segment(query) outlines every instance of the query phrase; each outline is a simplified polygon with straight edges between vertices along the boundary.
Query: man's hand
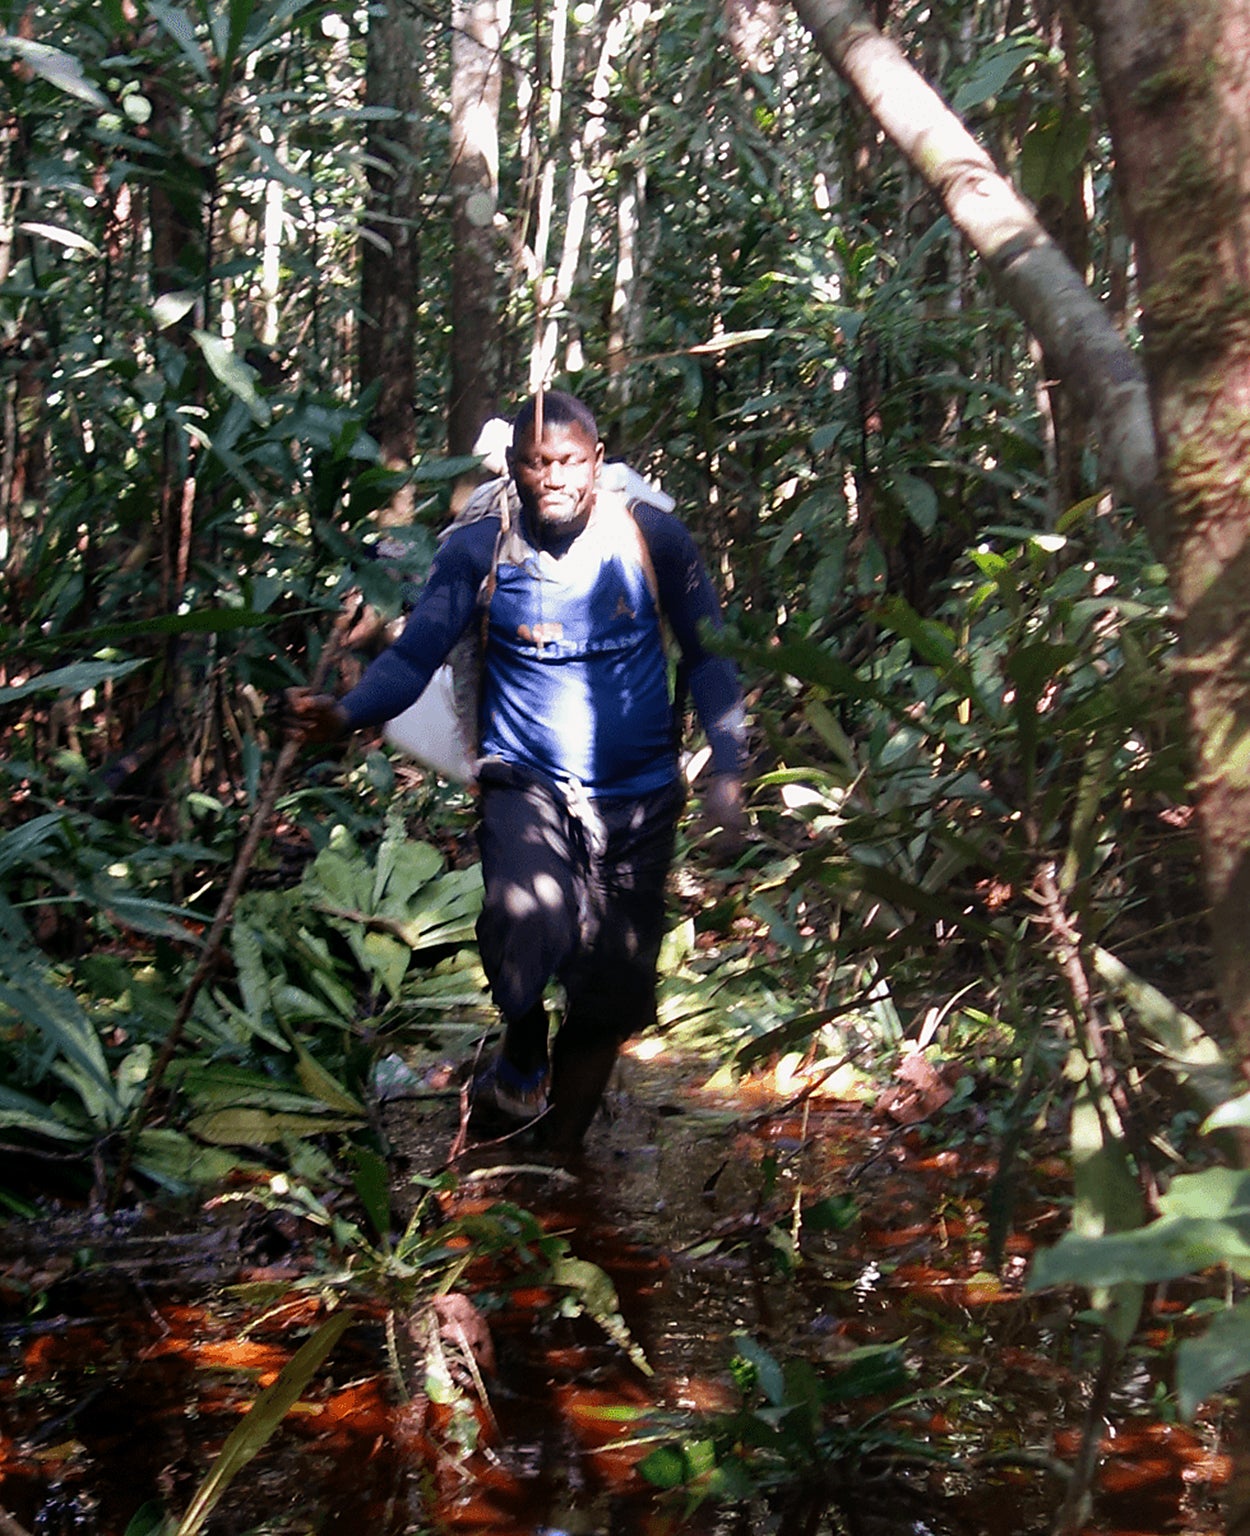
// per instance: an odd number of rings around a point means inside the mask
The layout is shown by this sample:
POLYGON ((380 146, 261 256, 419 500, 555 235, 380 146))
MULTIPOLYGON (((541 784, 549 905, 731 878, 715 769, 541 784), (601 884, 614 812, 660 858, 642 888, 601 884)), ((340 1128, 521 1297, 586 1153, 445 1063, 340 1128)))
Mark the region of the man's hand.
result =
POLYGON ((309 688, 288 688, 282 694, 281 724, 285 733, 307 743, 324 743, 334 741, 346 734, 349 724, 346 714, 333 696, 316 692, 309 688))
POLYGON ((743 782, 733 774, 718 774, 710 779, 703 790, 700 819, 708 833, 707 845, 715 857, 726 860, 733 860, 743 852, 747 825, 743 782))

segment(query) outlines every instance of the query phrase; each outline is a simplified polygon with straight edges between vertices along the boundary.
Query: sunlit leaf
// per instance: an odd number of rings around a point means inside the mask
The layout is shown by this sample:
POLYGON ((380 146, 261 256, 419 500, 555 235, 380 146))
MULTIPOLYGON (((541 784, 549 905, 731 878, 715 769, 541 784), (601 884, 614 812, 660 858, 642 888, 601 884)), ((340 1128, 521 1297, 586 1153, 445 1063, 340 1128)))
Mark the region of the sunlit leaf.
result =
POLYGON ((354 1129, 362 1123, 361 1117, 346 1118, 337 1116, 266 1111, 262 1109, 240 1107, 197 1116, 190 1122, 189 1129, 199 1138, 213 1145, 266 1146, 293 1137, 298 1138, 354 1129))
POLYGON ((101 253, 94 243, 77 232, 46 223, 24 222, 17 226, 24 232, 38 236, 69 249, 82 251, 99 258, 101 253))
POLYGON ((107 97, 91 82, 85 78, 81 62, 73 56, 53 46, 25 38, 5 34, 0 37, 0 55, 20 58, 32 71, 64 92, 100 109, 110 106, 107 97))
POLYGON ((268 1442, 287 1414, 310 1384, 320 1367, 352 1322, 350 1313, 340 1312, 321 1325, 284 1367, 273 1384, 261 1393, 240 1423, 232 1430, 209 1474, 198 1490, 177 1528, 177 1536, 196 1536, 234 1479, 268 1442))
POLYGON ((551 1267, 551 1277, 554 1284, 565 1287, 575 1294, 579 1305, 629 1357, 638 1369, 648 1376, 654 1373, 640 1346, 633 1338, 621 1315, 616 1290, 606 1271, 591 1262, 565 1254, 555 1259, 551 1267))
POLYGON ((193 309, 196 302, 196 295, 188 291, 173 291, 159 294, 152 305, 153 320, 158 329, 165 329, 181 320, 193 309))
POLYGON ((42 673, 23 682, 0 688, 0 704, 13 702, 28 695, 50 692, 79 696, 109 680, 119 680, 148 664, 145 659, 111 662, 78 662, 42 673))
POLYGON ((237 355, 226 341, 212 333, 196 330, 193 335, 211 371, 244 405, 258 425, 267 426, 272 416, 271 406, 258 393, 255 386, 256 372, 237 355))

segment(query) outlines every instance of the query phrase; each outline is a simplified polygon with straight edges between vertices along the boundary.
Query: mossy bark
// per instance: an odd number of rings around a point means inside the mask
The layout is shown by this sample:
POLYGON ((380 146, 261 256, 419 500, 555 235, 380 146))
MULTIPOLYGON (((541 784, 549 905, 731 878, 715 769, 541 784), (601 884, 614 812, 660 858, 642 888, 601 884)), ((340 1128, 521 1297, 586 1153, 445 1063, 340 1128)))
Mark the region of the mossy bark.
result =
MULTIPOLYGON (((1187 691, 1196 801, 1218 985, 1243 1075, 1250 1080, 1250 86, 1244 64, 1250 53, 1250 0, 1096 0, 1090 7, 1100 77, 1112 130, 1120 191, 1138 255, 1147 374, 1168 495, 1167 553, 1181 639, 1178 681, 1187 691)), ((1230 1533, 1250 1533, 1250 1389, 1243 1381, 1226 1527, 1230 1533)))
POLYGON ((1246 1077, 1250 1078, 1250 644, 1250 172, 1250 91, 1243 68, 1250 44, 1250 0, 1099 0, 1090 9, 1126 218, 1138 251, 1147 375, 1169 498, 1167 552, 1183 653, 1177 671, 1189 699, 1196 796, 1220 990, 1246 1077))

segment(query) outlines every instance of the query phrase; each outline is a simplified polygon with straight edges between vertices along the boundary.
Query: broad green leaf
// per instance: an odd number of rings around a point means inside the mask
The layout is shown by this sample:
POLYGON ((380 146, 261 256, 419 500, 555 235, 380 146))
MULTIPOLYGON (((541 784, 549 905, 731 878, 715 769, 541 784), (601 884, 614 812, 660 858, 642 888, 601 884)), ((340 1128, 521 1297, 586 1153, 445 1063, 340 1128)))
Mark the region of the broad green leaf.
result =
POLYGON ((387 1161, 369 1148, 356 1144, 351 1147, 349 1155, 353 1170, 353 1185, 374 1231, 383 1240, 388 1239, 391 1225, 390 1176, 387 1161))
POLYGON ((0 1083, 0 1125, 29 1132, 55 1140, 82 1142, 85 1138, 84 1131, 68 1125, 53 1107, 0 1083))
POLYGON ((0 704, 10 703, 29 695, 47 692, 58 692, 66 695, 79 696, 106 682, 119 680, 148 664, 144 659, 114 662, 77 662, 30 678, 22 683, 0 688, 0 704))
POLYGON ((997 97, 1012 78, 1023 66, 1038 55, 1039 45, 1035 40, 1023 41, 1010 41, 979 55, 970 74, 956 92, 952 101, 952 110, 959 116, 997 97))
POLYGON ((178 1130, 166 1127, 145 1129, 137 1140, 133 1163, 134 1169, 155 1182, 177 1192, 200 1187, 220 1185, 233 1176, 250 1171, 261 1172, 260 1165, 233 1152, 203 1145, 178 1130))
POLYGON ((314 1058, 298 1039, 294 1043, 297 1056, 296 1072, 301 1084, 309 1094, 323 1102, 327 1107, 346 1113, 365 1117, 365 1108, 331 1073, 314 1058))
MULTIPOLYGON (((1130 1229, 1139 1228, 1144 1209, 1140 1187, 1131 1169, 1122 1131, 1109 1100, 1095 1077, 1094 1068, 1085 1062, 1074 1099, 1071 1120, 1071 1144, 1074 1180, 1072 1238, 1104 1239, 1106 1234, 1138 1235, 1130 1229)), ((1094 1288, 1093 1303, 1103 1315, 1106 1329, 1121 1345, 1125 1345, 1136 1327, 1142 1303, 1141 1284, 1132 1274, 1119 1276, 1104 1287, 1094 1288)))
POLYGON ((86 79, 81 62, 74 56, 48 44, 3 33, 0 37, 0 56, 18 57, 35 73, 64 92, 97 108, 106 109, 109 105, 108 99, 93 83, 86 79))
POLYGON ((1182 1216, 1202 1218, 1217 1218, 1237 1223, 1250 1239, 1250 1171, 1223 1167, 1211 1167, 1198 1172, 1177 1175, 1159 1199, 1160 1210, 1166 1216, 1182 1216))
POLYGON ((842 1402, 895 1390, 908 1382, 909 1373, 903 1353, 896 1344, 860 1346, 839 1357, 837 1373, 822 1386, 821 1396, 828 1402, 842 1402))
POLYGON ((890 482, 901 500, 910 520, 925 534, 931 534, 937 525, 940 507, 937 493, 929 483, 917 475, 896 470, 890 478, 890 482))
POLYGON ((785 1402, 785 1382, 783 1370, 776 1358, 758 1341, 747 1335, 736 1335, 733 1342, 738 1354, 755 1369, 757 1383, 765 1399, 775 1407, 785 1402))
POLYGON ((1191 1421, 1203 1402, 1217 1392, 1239 1380, 1250 1368, 1250 1302, 1243 1301, 1212 1316, 1204 1332, 1180 1342, 1176 1358, 1176 1390, 1181 1416, 1191 1421))
POLYGON ((373 899, 374 910, 397 916, 405 916, 408 901, 443 869, 443 856, 429 843, 405 841, 384 850, 379 855, 373 899))
POLYGON ((406 943, 390 934, 370 929, 353 939, 353 949, 363 966, 373 978, 385 988, 392 999, 398 998, 400 989, 412 957, 412 950, 406 943))
MULTIPOLYGON (((259 426, 268 426, 272 416, 271 408, 255 388, 256 372, 245 363, 221 337, 198 329, 192 333, 210 369, 220 382, 242 402, 259 426)), ((213 444, 215 451, 221 451, 219 445, 213 444)))
POLYGON ((192 1133, 208 1143, 218 1145, 263 1146, 282 1141, 289 1137, 299 1138, 355 1129, 362 1123, 361 1117, 350 1118, 281 1112, 272 1113, 256 1108, 236 1108, 222 1110, 194 1118, 188 1126, 192 1133))
MULTIPOLYGON (((1093 966, 1102 980, 1126 1001, 1176 1077, 1189 1088, 1208 1111, 1216 1111, 1237 1093, 1240 1083, 1219 1044, 1196 1021, 1167 998, 1160 990, 1140 978, 1110 952, 1096 946, 1093 952, 1093 966)), ((1219 1128, 1208 1121, 1203 1130, 1219 1128)))
POLYGON ((83 1072, 85 1078, 108 1097, 112 1098, 112 1084, 101 1043, 93 1025, 76 998, 68 989, 41 978, 31 970, 25 968, 11 980, 0 979, 0 1002, 26 1023, 38 1029, 46 1044, 83 1072))
POLYGON ((1164 1217, 1134 1231, 1089 1238, 1070 1232, 1036 1256, 1029 1277, 1029 1289, 1038 1290, 1057 1285, 1078 1285, 1093 1290, 1125 1284, 1147 1285, 1181 1277, 1226 1264, 1242 1275, 1250 1272, 1250 1241, 1230 1223, 1202 1218, 1164 1217))
POLYGON ((158 329, 165 329, 185 317, 194 308, 196 301, 196 294, 184 290, 161 293, 152 304, 153 320, 158 329))

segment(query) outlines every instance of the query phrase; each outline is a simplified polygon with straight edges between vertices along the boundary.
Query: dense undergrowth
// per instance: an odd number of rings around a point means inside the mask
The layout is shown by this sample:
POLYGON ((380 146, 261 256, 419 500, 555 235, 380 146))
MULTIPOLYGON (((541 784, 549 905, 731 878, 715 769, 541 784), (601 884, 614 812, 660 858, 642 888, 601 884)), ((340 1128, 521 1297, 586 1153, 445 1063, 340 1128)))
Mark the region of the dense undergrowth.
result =
MULTIPOLYGON (((1213 1268, 1229 1277, 1229 1301, 1183 1350, 1175 1390, 1186 1413, 1241 1372, 1250 1326, 1234 1288, 1247 1269, 1244 1182, 1200 1129, 1245 1121, 1210 994, 1165 577, 1130 518, 1107 504, 1080 423, 1064 422, 1024 342, 921 189, 861 125, 787 22, 745 72, 702 7, 679 6, 629 40, 589 218, 598 236, 565 325, 566 360, 613 442, 675 495, 721 585, 753 719, 752 840, 734 867, 719 867, 692 819, 684 829, 664 962, 661 1038, 702 1047, 736 1073, 778 1063, 851 1093, 940 1080, 953 1095, 926 1134, 963 1135, 958 1109, 974 1104, 996 1164, 989 1251, 1006 1251, 1018 1170, 1060 1133, 1074 1178, 1073 1232, 1037 1263, 1036 1283, 1085 1285, 1106 1323, 1106 1390, 1139 1314, 1142 1286, 1213 1268), (648 167, 647 292, 619 374, 607 354, 618 189, 648 167)), ((329 682, 349 683, 401 606, 403 582, 378 554, 380 517, 402 490, 415 515, 386 536, 419 575, 467 464, 442 457, 453 241, 441 159, 446 74, 435 46, 419 61, 435 143, 404 166, 421 180, 424 290, 408 295, 420 372, 415 462, 388 468, 375 433, 381 378, 363 385, 353 354, 363 187, 365 23, 325 3, 235 0, 226 8, 75 4, 3 7, 10 213, 0 283, 3 358, 0 847, 0 1198, 8 1222, 160 1199, 187 1210, 222 1187, 297 1202, 386 1285, 429 1253, 426 1228, 391 1230, 376 1102, 396 1073, 465 1072, 491 1020, 471 939, 477 892, 469 803, 367 742, 301 760, 282 783, 236 908, 225 895, 279 755, 271 698, 313 675, 344 612, 358 625, 329 682), (219 954, 205 946, 223 909, 231 919, 219 954), (260 250, 281 255, 278 288, 260 250)), ((1081 266, 1129 312, 1129 244, 1118 234, 1105 140, 1088 97, 1069 89, 1083 57, 1020 25, 1014 5, 912 7, 894 26, 1053 215, 1080 216, 1081 266)), ((838 1388, 757 1351, 745 1411, 775 1470, 820 1455, 838 1388)), ((612 1299, 517 1218, 470 1241, 536 1251, 574 1299, 610 1322, 612 1299)), ((515 282, 501 311, 498 350, 519 380, 538 287, 515 282)), ((656 1463, 657 1478, 706 1477, 733 1428, 656 1463)), ((549 143, 552 186, 570 176, 571 143, 549 143)), ((589 88, 597 52, 585 33, 577 67, 589 88)), ((520 229, 525 187, 501 190, 520 229)), ((414 1288, 443 1284, 442 1256, 414 1288)))

